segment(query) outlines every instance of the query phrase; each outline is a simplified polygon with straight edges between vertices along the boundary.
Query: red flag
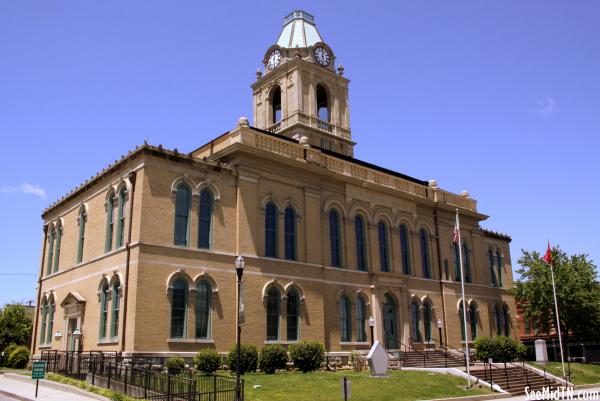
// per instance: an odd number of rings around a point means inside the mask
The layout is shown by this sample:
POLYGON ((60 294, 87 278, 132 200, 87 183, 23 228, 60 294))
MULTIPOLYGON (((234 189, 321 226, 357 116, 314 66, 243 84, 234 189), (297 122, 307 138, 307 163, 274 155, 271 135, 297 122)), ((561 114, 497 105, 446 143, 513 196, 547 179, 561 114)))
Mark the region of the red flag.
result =
POLYGON ((551 249, 549 244, 548 242, 548 247, 546 253, 543 258, 543 260, 546 264, 551 265, 552 265, 552 258, 551 249))

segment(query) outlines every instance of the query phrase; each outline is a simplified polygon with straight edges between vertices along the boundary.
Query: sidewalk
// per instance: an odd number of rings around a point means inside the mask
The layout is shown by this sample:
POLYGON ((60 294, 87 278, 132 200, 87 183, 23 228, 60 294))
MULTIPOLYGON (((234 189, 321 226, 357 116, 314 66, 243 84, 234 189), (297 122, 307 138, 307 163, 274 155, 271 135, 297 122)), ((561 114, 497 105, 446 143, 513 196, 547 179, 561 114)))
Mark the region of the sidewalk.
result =
POLYGON ((37 399, 35 396, 35 381, 28 377, 10 373, 0 375, 0 394, 23 401, 96 401, 100 400, 109 401, 107 398, 70 386, 45 380, 40 380, 37 399))

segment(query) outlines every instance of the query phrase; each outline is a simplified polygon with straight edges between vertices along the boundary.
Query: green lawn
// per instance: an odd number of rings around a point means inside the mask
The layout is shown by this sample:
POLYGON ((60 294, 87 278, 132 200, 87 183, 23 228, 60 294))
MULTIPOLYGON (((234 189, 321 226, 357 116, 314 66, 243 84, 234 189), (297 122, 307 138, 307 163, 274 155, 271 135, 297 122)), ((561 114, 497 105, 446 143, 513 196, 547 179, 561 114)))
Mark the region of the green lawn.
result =
MULTIPOLYGON (((570 363, 571 377, 571 382, 575 384, 583 384, 600 383, 600 365, 577 363, 570 363)), ((548 372, 559 377, 562 377, 562 367, 560 362, 550 362, 545 365, 534 363, 531 364, 540 368, 545 367, 548 372)), ((568 369, 566 362, 565 364, 565 369, 568 369)))
POLYGON ((340 379, 346 375, 351 382, 352 390, 351 401, 369 401, 376 400, 380 401, 425 400, 439 398, 485 394, 490 394, 489 388, 474 388, 465 391, 466 380, 455 376, 415 371, 392 371, 388 378, 372 378, 368 372, 356 373, 352 371, 332 372, 321 371, 311 373, 283 372, 272 375, 258 374, 244 374, 246 401, 341 401, 341 390, 340 379), (261 385, 261 388, 254 388, 254 385, 261 385))
POLYGON ((0 371, 0 373, 15 373, 23 375, 31 375, 31 370, 27 369, 16 369, 3 367, 0 371))

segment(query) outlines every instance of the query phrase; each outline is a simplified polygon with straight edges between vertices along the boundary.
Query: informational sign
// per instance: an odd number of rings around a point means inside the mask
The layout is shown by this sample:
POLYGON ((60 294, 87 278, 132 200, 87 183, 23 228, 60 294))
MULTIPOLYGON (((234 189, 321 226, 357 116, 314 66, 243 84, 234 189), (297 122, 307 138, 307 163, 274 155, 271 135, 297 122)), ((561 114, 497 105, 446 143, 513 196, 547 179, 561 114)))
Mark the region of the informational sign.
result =
POLYGON ((239 305, 239 325, 240 327, 244 325, 245 323, 245 309, 244 305, 245 295, 245 280, 240 283, 239 305))
POLYGON ((45 378, 46 368, 46 362, 40 361, 33 361, 32 364, 32 379, 36 380, 43 379, 45 378))
POLYGON ((341 395, 343 400, 346 401, 351 398, 351 381, 346 377, 344 377, 340 379, 341 389, 341 395))

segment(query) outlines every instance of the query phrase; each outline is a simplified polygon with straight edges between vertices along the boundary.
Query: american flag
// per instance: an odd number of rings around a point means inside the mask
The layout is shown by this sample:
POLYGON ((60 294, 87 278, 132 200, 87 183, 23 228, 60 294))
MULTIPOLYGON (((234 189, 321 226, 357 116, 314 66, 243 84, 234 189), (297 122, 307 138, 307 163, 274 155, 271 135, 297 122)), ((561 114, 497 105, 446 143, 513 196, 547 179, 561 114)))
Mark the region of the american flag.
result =
POLYGON ((456 220, 453 233, 453 243, 455 244, 459 244, 460 239, 459 228, 458 211, 456 215, 456 220))

